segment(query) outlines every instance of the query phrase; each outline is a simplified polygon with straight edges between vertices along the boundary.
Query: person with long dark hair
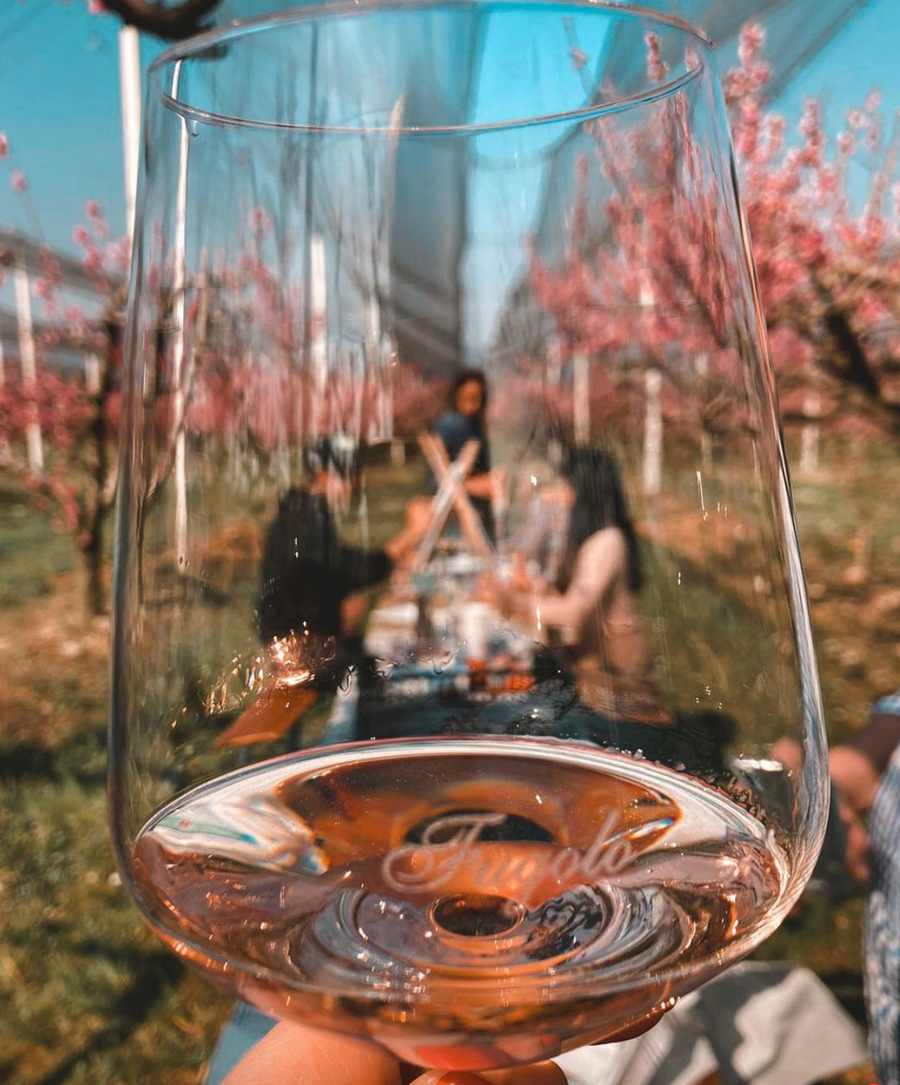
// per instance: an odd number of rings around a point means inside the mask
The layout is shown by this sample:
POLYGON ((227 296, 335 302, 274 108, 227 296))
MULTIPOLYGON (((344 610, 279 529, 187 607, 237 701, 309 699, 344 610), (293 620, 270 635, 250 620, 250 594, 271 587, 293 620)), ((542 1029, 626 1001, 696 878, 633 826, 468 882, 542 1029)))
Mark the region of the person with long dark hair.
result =
POLYGON ((471 472, 464 485, 474 507, 478 513, 490 539, 494 541, 495 533, 492 499, 498 475, 491 467, 491 454, 485 421, 485 416, 488 403, 488 385, 483 371, 469 368, 460 372, 451 387, 449 409, 442 414, 435 426, 435 433, 441 440, 451 461, 455 461, 468 441, 475 440, 479 442, 479 450, 471 472))
POLYGON ((652 650, 642 630, 634 598, 642 583, 641 561, 636 533, 629 514, 616 465, 610 456, 597 449, 575 448, 570 452, 562 469, 564 498, 570 510, 568 526, 555 584, 520 583, 512 597, 511 608, 532 620, 539 615, 540 626, 551 647, 562 648, 576 681, 582 705, 611 716, 635 716, 647 721, 661 713, 654 694, 652 650))
POLYGON ((418 497, 407 505, 405 526, 382 547, 369 549, 351 546, 341 538, 331 505, 334 501, 347 498, 359 483, 362 451, 355 443, 323 438, 304 449, 305 485, 289 488, 280 499, 277 513, 266 535, 262 566, 262 588, 258 605, 260 636, 265 643, 295 635, 309 642, 346 641, 350 633, 346 603, 356 593, 389 577, 398 561, 421 540, 429 520, 428 500, 418 497))

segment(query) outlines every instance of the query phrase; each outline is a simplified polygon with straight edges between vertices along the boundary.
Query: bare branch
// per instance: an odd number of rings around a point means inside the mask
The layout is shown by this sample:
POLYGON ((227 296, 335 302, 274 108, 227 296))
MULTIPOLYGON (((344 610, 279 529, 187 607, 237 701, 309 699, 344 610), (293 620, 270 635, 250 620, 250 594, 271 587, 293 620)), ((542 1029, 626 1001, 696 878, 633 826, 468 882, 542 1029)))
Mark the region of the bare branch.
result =
POLYGON ((151 0, 103 0, 104 6, 112 12, 120 16, 125 23, 163 39, 173 41, 189 37, 204 29, 203 18, 217 6, 220 0, 186 0, 174 6, 167 6, 151 0))

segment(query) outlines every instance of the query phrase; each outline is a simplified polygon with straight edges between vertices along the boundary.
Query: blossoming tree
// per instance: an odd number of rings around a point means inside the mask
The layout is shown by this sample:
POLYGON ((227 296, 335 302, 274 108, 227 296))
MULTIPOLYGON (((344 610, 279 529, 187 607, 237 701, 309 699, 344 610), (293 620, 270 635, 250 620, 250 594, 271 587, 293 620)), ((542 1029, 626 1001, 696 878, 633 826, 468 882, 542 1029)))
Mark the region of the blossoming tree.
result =
MULTIPOLYGON (((759 26, 746 26, 741 35, 738 66, 723 79, 742 189, 786 422, 834 425, 837 431, 900 436, 900 247, 898 239, 897 131, 885 134, 880 95, 871 93, 861 109, 849 110, 846 126, 831 146, 824 133, 820 102, 807 99, 795 146, 787 143, 785 119, 763 106, 771 71, 763 56, 764 32, 759 26), (868 170, 868 186, 857 196, 860 167, 868 170)), ((643 401, 656 386, 657 410, 675 427, 710 435, 728 404, 728 364, 721 324, 729 268, 705 268, 702 253, 716 252, 713 194, 704 192, 698 168, 689 187, 681 187, 702 147, 681 148, 676 127, 662 150, 645 131, 624 135, 612 125, 595 125, 610 192, 602 211, 613 243, 592 242, 585 200, 578 194, 570 221, 572 242, 562 262, 533 255, 530 278, 537 301, 555 321, 564 364, 630 349, 632 364, 616 372, 606 367, 605 382, 614 381, 617 402, 643 401), (667 347, 677 341, 682 355, 693 357, 704 380, 714 389, 702 399, 686 395, 684 376, 667 361, 667 347), (622 315, 629 306, 643 310, 640 321, 622 315), (647 375, 656 372, 658 377, 641 389, 647 375)), ((656 81, 666 75, 656 40, 648 38, 648 75, 656 81)), ((577 164, 579 188, 587 186, 593 165, 587 155, 577 164)), ((604 388, 595 409, 611 402, 610 389, 604 388)), ((677 104, 670 123, 678 125, 677 104)))
MULTIPOLYGON (((37 254, 41 274, 32 280, 31 289, 41 305, 44 324, 31 343, 21 342, 19 366, 6 366, 0 388, 0 437, 3 443, 2 471, 17 478, 38 508, 50 515, 54 527, 71 535, 84 564, 88 608, 95 614, 104 608, 102 571, 104 530, 116 491, 115 437, 118 419, 121 334, 124 316, 126 244, 109 240, 109 227, 98 202, 89 200, 85 207, 86 221, 75 227, 74 239, 83 251, 82 265, 101 300, 99 310, 90 318, 82 307, 66 304, 60 265, 48 248, 40 247, 37 254), (47 355, 61 350, 84 358, 84 368, 74 371, 42 364, 47 355), (29 347, 34 355, 28 367, 22 356, 29 347), (33 455, 35 433, 39 438, 40 457, 33 455)), ((0 252, 0 277, 11 268, 28 290, 21 251, 0 252)), ((9 184, 22 197, 27 197, 28 183, 22 171, 13 168, 9 184)), ((9 160, 9 142, 0 134, 0 157, 9 160)))

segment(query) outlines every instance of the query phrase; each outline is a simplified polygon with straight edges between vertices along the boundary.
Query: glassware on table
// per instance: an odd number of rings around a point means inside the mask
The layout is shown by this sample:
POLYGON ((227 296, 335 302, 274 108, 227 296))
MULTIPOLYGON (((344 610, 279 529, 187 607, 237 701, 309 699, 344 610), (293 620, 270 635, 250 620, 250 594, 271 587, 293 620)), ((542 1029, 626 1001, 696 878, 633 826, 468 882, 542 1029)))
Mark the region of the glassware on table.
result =
POLYGON ((760 305, 710 46, 680 22, 598 3, 426 2, 322 6, 204 35, 162 54, 150 73, 128 340, 117 557, 110 783, 113 838, 125 880, 145 920, 184 960, 265 1011, 370 1038, 415 1064, 483 1069, 532 1061, 646 1020, 753 948, 776 928, 804 888, 819 847, 827 808, 822 718, 805 594, 760 305), (409 584, 436 584, 428 646, 409 584), (505 494, 499 560, 489 495, 505 494), (476 638, 477 672, 463 641, 476 638))

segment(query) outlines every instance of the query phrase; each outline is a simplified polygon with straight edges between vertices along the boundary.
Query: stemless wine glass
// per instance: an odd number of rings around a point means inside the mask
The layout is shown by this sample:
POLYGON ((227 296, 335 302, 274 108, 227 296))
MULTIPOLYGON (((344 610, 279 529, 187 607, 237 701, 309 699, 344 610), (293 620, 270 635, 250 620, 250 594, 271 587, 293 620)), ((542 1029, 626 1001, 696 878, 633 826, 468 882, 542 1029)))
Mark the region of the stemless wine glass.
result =
POLYGON ((489 1068, 538 1060, 646 1020, 748 952, 777 927, 802 890, 816 859, 828 810, 820 697, 764 326, 710 44, 678 21, 595 2, 393 0, 318 6, 207 34, 168 50, 151 67, 128 339, 115 600, 110 817, 122 873, 146 922, 187 962, 266 1012, 370 1038, 419 1066, 489 1068))

